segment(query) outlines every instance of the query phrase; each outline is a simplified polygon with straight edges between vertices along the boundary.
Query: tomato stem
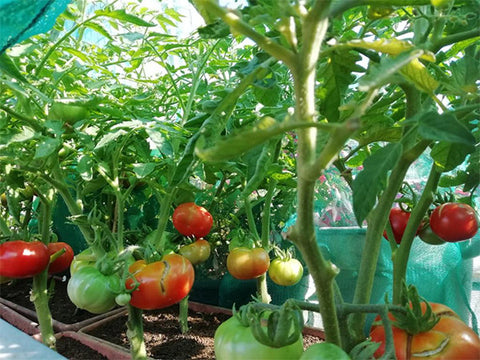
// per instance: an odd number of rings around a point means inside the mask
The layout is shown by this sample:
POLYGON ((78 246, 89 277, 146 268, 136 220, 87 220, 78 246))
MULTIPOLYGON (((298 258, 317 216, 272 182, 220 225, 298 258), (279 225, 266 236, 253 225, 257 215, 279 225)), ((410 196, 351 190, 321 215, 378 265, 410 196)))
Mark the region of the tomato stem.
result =
POLYGON ((127 333, 129 340, 132 359, 136 360, 140 360, 147 359, 146 346, 145 347, 143 324, 143 312, 142 310, 131 305, 127 305, 128 310, 127 333))

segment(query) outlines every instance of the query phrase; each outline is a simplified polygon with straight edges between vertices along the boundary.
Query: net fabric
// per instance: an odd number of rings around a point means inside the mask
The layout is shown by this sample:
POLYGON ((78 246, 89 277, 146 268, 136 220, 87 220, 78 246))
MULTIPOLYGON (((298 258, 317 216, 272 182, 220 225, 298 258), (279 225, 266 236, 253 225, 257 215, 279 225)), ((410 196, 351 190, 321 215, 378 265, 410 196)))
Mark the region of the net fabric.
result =
POLYGON ((4 53, 6 49, 34 35, 46 32, 54 26, 57 17, 64 11, 71 0, 0 0, 0 55, 4 53))
MULTIPOLYGON (((450 307, 468 324, 478 333, 477 319, 479 315, 480 303, 480 234, 477 234, 472 240, 455 243, 446 243, 442 245, 428 245, 416 237, 413 243, 409 259, 407 273, 407 283, 415 285, 421 296, 425 297, 428 301, 442 303, 450 307)), ((316 193, 314 217, 315 221, 317 242, 325 258, 333 262, 340 270, 336 280, 346 302, 352 301, 367 227, 359 228, 353 213, 351 190, 335 168, 326 171, 319 180, 319 185, 316 193)), ((391 250, 388 242, 382 240, 372 293, 371 303, 383 303, 385 294, 391 297, 393 280, 393 268, 391 260, 391 250)), ((417 193, 421 193, 431 165, 431 160, 426 154, 412 165, 405 179, 417 193)), ((286 222, 285 231, 295 223, 295 215, 286 222)), ((312 289, 305 299, 315 301, 316 297, 312 289)), ((475 208, 479 210, 478 195, 475 208)))

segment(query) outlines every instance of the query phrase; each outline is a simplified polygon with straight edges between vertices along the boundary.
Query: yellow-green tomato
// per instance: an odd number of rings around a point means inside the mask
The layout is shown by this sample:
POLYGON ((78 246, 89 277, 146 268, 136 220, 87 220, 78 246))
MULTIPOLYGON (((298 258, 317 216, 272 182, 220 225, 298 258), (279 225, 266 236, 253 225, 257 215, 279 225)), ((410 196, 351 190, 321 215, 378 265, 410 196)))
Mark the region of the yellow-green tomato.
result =
POLYGON ((322 342, 324 343, 319 343, 309 346, 305 351, 300 358, 300 360, 352 360, 345 351, 336 345, 330 343, 322 342))
POLYGON ((279 285, 284 286, 290 286, 295 284, 299 282, 303 275, 303 267, 299 260, 292 258, 288 259, 276 258, 271 263, 268 270, 268 273, 273 282, 279 285))
POLYGON ((72 125, 78 121, 82 120, 88 117, 89 113, 88 109, 85 106, 76 104, 71 102, 65 102, 55 101, 51 106, 49 110, 48 118, 54 120, 59 120, 63 121, 72 125))
POLYGON ((211 247, 208 241, 203 239, 199 239, 194 242, 188 245, 183 246, 179 249, 179 253, 183 256, 187 258, 193 265, 196 265, 205 262, 209 258, 211 251, 211 247))
POLYGON ((450 5, 451 1, 452 0, 430 0, 431 4, 432 5, 437 8, 445 8, 450 5))

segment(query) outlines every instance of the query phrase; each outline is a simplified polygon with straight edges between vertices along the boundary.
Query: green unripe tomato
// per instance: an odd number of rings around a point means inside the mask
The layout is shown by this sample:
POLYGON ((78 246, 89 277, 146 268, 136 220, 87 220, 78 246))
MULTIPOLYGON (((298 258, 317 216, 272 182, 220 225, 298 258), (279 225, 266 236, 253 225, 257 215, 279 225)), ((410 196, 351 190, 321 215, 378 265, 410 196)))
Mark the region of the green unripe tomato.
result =
POLYGON ((123 293, 118 295, 115 297, 115 302, 120 306, 124 306, 128 304, 129 303, 131 299, 131 295, 127 293, 123 293))
POLYGON ((299 282, 303 275, 303 267, 299 260, 292 258, 288 259, 276 258, 271 263, 268 270, 268 274, 274 283, 283 286, 290 286, 295 284, 299 282))
POLYGON ((86 310, 94 314, 99 314, 104 313, 112 309, 116 304, 115 300, 123 285, 120 279, 117 275, 104 275, 96 268, 92 266, 84 266, 77 270, 71 277, 67 285, 67 292, 70 299, 78 308, 86 310))
POLYGON ((303 352, 303 338, 301 335, 297 341, 292 344, 282 347, 276 348, 267 346, 262 344, 255 339, 250 328, 242 325, 235 315, 223 322, 217 329, 214 336, 214 346, 215 356, 217 360, 248 360, 252 359, 273 360, 287 359, 290 360, 298 360, 303 352))
POLYGON ((322 342, 324 343, 319 343, 309 346, 305 351, 300 358, 300 360, 352 360, 345 351, 339 347, 331 343, 322 342))
POLYGON ((89 111, 85 106, 65 102, 55 101, 50 107, 49 111, 48 118, 52 120, 60 120, 71 125, 75 124, 75 123, 88 117, 89 111))

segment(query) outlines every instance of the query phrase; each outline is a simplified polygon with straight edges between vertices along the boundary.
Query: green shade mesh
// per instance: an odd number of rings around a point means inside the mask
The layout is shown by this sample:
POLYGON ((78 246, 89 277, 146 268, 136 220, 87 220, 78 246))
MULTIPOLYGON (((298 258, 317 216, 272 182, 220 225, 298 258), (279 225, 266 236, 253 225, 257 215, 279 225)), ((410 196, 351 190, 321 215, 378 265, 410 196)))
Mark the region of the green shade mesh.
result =
POLYGON ((46 32, 54 26, 57 17, 64 11, 71 0, 0 0, 0 56, 8 48, 23 40, 37 34, 46 32))

